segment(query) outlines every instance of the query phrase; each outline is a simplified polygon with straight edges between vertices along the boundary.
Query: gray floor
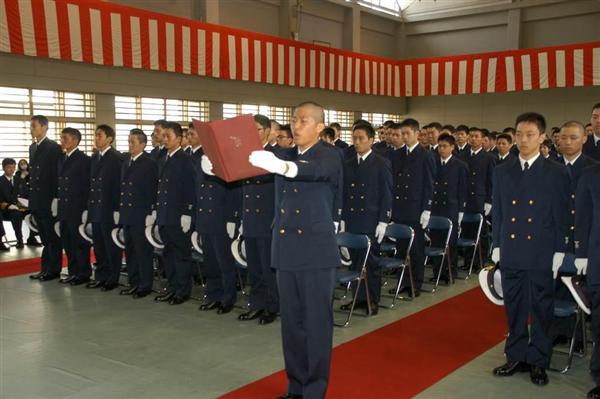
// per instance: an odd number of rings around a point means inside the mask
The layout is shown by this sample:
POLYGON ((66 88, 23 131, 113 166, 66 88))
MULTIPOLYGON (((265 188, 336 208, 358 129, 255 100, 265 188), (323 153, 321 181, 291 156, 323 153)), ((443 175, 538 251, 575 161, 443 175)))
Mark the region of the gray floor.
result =
MULTIPOLYGON (((24 276, 0 279, 0 398, 212 398, 281 369, 283 365, 278 322, 266 326, 236 321, 241 308, 227 315, 199 312, 196 300, 177 306, 154 303, 150 297, 139 300, 119 296, 116 292, 105 293, 80 287, 65 287, 53 281, 45 283, 31 282, 24 276)), ((550 374, 550 385, 543 388, 533 386, 524 375, 503 379, 491 377, 490 370, 503 361, 501 344, 445 378, 418 396, 425 398, 457 397, 480 398, 570 398, 583 397, 592 384, 587 376, 587 361, 577 360, 574 369, 565 376, 550 374)), ((434 295, 424 293, 416 302, 403 302, 394 310, 382 309, 377 317, 367 318, 357 315, 349 328, 335 330, 335 345, 352 339, 460 293, 476 285, 476 279, 468 281, 458 281, 452 288, 443 288, 434 295)), ((10 260, 3 253, 0 262, 10 260)))

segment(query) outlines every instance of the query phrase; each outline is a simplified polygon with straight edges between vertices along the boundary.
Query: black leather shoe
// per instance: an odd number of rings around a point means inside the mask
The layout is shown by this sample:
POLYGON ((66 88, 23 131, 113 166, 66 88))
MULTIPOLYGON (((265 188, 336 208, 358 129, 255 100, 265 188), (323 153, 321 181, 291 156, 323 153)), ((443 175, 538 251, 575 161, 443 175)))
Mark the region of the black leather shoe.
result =
POLYGON ((539 385, 543 386, 548 384, 548 377, 544 369, 540 367, 534 366, 532 366, 531 369, 530 374, 531 382, 535 384, 535 385, 539 385))
POLYGON ((107 292, 112 290, 118 287, 118 283, 106 283, 102 286, 101 291, 107 292))
POLYGON ((89 277, 77 277, 72 280, 68 283, 72 286, 76 286, 88 283, 90 281, 89 277))
POLYGON ((288 393, 285 394, 278 397, 276 398, 279 399, 303 399, 303 395, 299 395, 288 393))
POLYGON ((266 311, 260 316, 258 324, 263 325, 269 324, 275 321, 277 317, 277 313, 275 312, 270 312, 266 311))
POLYGON ((587 398, 596 399, 600 399, 600 386, 598 386, 594 388, 587 393, 587 398))
POLYGON ((24 245, 22 241, 18 241, 20 242, 17 242, 16 247, 18 249, 23 249, 24 247, 24 245))
POLYGON ((56 279, 60 277, 60 273, 56 273, 58 274, 44 274, 40 276, 38 280, 41 281, 48 281, 56 279))
POLYGON ((217 314, 225 314, 230 313, 234 306, 235 305, 231 304, 229 305, 220 305, 217 310, 217 314))
POLYGON ((503 365, 498 367, 493 370, 494 375, 499 376, 511 376, 517 372, 525 372, 530 371, 531 367, 527 364, 523 362, 515 361, 508 361, 503 365))
POLYGON ((181 304, 185 302, 189 299, 189 296, 178 296, 176 295, 171 298, 169 302, 170 305, 177 305, 181 304))
POLYGON ((245 313, 243 313, 238 316, 238 320, 242 321, 246 321, 253 320, 260 317, 264 312, 264 310, 260 309, 258 310, 251 310, 245 313))
MULTIPOLYGON (((352 302, 349 303, 345 304, 344 304, 340 306, 340 310, 345 311, 350 311, 350 310, 352 306, 352 302)), ((366 302, 356 302, 354 309, 367 308, 366 302)))
POLYGON ((131 287, 128 289, 122 289, 119 293, 119 295, 132 295, 137 291, 137 287, 133 286, 135 287, 131 287))
POLYGON ((26 245, 29 246, 34 246, 38 247, 42 245, 42 244, 38 242, 35 238, 36 237, 29 237, 26 242, 26 245))
POLYGON ((155 297, 154 300, 158 302, 168 302, 176 295, 173 293, 165 293, 155 297))
POLYGON ((42 275, 44 275, 43 271, 38 273, 34 273, 36 274, 29 275, 29 279, 35 280, 39 280, 42 275))
POLYGON ((76 276, 69 276, 59 279, 59 283, 64 284, 68 284, 76 278, 76 276))
POLYGON ((86 284, 86 288, 92 289, 104 287, 104 282, 100 281, 91 281, 86 284))
MULTIPOLYGON (((370 315, 373 316, 378 314, 379 309, 379 305, 376 303, 371 303, 371 311, 370 315)), ((366 308, 367 314, 368 312, 368 308, 366 308)))
POLYGON ((135 299, 143 298, 147 296, 153 292, 151 290, 147 290, 145 291, 137 291, 134 293, 133 293, 132 297, 135 299))
POLYGON ((221 305, 222 304, 218 301, 210 301, 212 302, 207 302, 200 305, 199 310, 202 311, 208 311, 216 309, 220 307, 221 305))
POLYGON ((0 243, 0 251, 9 251, 10 249, 10 247, 6 246, 1 240, 0 243))

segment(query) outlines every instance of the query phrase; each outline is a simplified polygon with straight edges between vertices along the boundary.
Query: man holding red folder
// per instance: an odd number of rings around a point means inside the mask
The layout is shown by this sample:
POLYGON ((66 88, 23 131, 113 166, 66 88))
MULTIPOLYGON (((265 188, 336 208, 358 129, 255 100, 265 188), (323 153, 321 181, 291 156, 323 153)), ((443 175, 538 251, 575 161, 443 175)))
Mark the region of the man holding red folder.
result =
POLYGON ((335 236, 341 213, 341 206, 343 179, 343 164, 336 149, 320 142, 319 138, 324 126, 324 112, 321 106, 312 102, 305 102, 296 107, 292 120, 292 129, 296 148, 279 150, 275 153, 266 150, 252 152, 249 158, 251 164, 275 174, 275 212, 272 235, 271 266, 277 270, 277 279, 279 290, 283 348, 288 381, 288 391, 279 399, 320 399, 324 397, 327 389, 330 365, 333 329, 333 316, 332 305, 335 282, 335 269, 341 263, 335 236))

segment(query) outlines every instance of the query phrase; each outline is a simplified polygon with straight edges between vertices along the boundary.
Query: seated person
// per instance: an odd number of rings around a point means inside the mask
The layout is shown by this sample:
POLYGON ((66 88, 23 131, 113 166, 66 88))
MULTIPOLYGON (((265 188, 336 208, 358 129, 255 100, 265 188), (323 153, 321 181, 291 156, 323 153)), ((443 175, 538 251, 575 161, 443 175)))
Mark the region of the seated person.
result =
POLYGON ((2 166, 4 174, 0 179, 0 209, 1 219, 11 221, 17 240, 16 248, 23 248, 22 224, 24 212, 23 206, 18 205, 17 199, 20 183, 20 176, 15 176, 16 162, 13 158, 7 158, 2 161, 2 166))

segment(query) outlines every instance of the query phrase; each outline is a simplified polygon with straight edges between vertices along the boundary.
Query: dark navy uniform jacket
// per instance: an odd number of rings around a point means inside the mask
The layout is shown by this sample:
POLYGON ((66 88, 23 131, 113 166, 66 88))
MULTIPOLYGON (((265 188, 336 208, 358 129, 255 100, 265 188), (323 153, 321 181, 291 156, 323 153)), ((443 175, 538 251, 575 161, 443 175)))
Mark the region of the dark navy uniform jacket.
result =
POLYGON ((398 155, 393 160, 392 166, 393 178, 393 199, 392 216, 393 220, 398 221, 412 222, 419 221, 421 213, 425 210, 430 210, 432 202, 433 192, 434 170, 435 170, 434 159, 430 151, 419 144, 408 155, 405 150, 398 151, 398 155))
POLYGON ((591 136, 589 136, 584 144, 583 149, 583 153, 589 157, 597 161, 600 161, 600 139, 597 146, 596 143, 594 135, 591 136))
POLYGON ((600 166, 598 164, 585 169, 580 177, 575 198, 576 204, 574 245, 577 258, 588 258, 587 278, 588 284, 600 284, 600 225, 597 220, 600 220, 600 183, 600 166))
POLYGON ((12 186, 6 175, 5 175, 0 178, 0 204, 3 203, 12 204, 16 205, 18 197, 21 196, 21 188, 24 183, 17 172, 13 177, 13 182, 12 186))
POLYGON ((57 191, 58 209, 58 221, 79 222, 81 219, 81 215, 87 206, 88 197, 90 190, 90 166, 91 162, 90 157, 77 148, 70 156, 63 155, 60 159, 58 167, 58 187, 57 191))
POLYGON ((98 152, 91 157, 91 178, 89 199, 88 206, 88 221, 95 223, 113 223, 113 213, 119 210, 120 175, 122 155, 113 148, 109 148, 103 156, 99 157, 100 153, 98 152))
POLYGON ((502 164, 518 157, 519 156, 516 156, 510 152, 509 152, 505 155, 507 156, 503 159, 502 160, 498 154, 496 154, 496 167, 502 164))
POLYGON ((540 154, 528 171, 523 172, 520 161, 516 158, 496 168, 493 194, 492 227, 494 247, 500 247, 501 266, 519 270, 551 268, 552 257, 555 252, 566 252, 567 247, 569 178, 565 166, 545 159, 540 154))
POLYGON ((167 154, 167 150, 165 147, 161 148, 158 146, 153 148, 149 154, 151 158, 152 159, 156 162, 167 154))
POLYGON ((457 144, 453 153, 453 155, 466 162, 466 158, 467 154, 470 154, 471 148, 470 144, 467 143, 463 148, 464 149, 460 149, 457 144))
POLYGON ((342 203, 343 179, 343 163, 335 149, 318 142, 302 154, 298 154, 298 149, 281 149, 276 153, 280 159, 294 162, 298 168, 298 175, 292 179, 281 176, 275 176, 275 213, 272 237, 271 266, 278 269, 296 271, 315 269, 334 268, 341 264, 335 236, 334 221, 340 221, 342 203))
POLYGON ((495 159, 494 155, 486 152, 481 148, 478 153, 473 156, 470 151, 466 156, 466 162, 469 168, 468 183, 468 189, 466 211, 472 213, 483 213, 485 203, 492 203, 493 176, 495 167, 495 159))
POLYGON ((30 180, 31 190, 29 200, 29 209, 33 211, 50 212, 51 202, 56 197, 57 189, 57 165, 62 153, 61 147, 54 141, 47 137, 39 144, 31 144, 29 148, 30 164, 30 180))
POLYGON ((151 158, 149 154, 143 153, 133 162, 129 156, 123 163, 121 171, 121 185, 119 206, 120 216, 119 223, 124 226, 140 225, 144 225, 146 216, 151 214, 157 200, 157 190, 158 170, 156 162, 151 158))
MULTIPOLYGON (((247 237, 270 237, 272 233, 271 227, 273 222, 275 197, 274 174, 266 174, 246 179, 242 181, 242 203, 241 216, 243 223, 243 234, 247 237)), ((270 151, 274 150, 267 145, 264 150, 270 151)))
POLYGON ((465 211, 467 191, 467 182, 468 168, 466 164, 456 156, 451 156, 444 166, 441 165, 441 160, 437 160, 436 174, 431 211, 433 215, 446 217, 455 223, 458 219, 458 213, 465 211))
POLYGON ((379 222, 389 223, 391 216, 392 196, 392 181, 391 166, 389 160, 372 151, 359 166, 357 158, 344 160, 344 184, 342 218, 345 222, 347 232, 360 233, 373 235, 379 222))
POLYGON ((195 196, 195 192, 194 185, 196 181, 195 175, 196 171, 189 156, 183 152, 181 148, 169 156, 165 156, 163 168, 159 173, 157 192, 156 208, 157 212, 157 225, 162 226, 167 225, 172 226, 181 224, 181 216, 187 215, 193 218, 194 214, 195 196))
POLYGON ((337 147, 340 148, 344 149, 350 146, 349 145, 349 144, 344 141, 340 139, 336 139, 333 144, 337 147))

